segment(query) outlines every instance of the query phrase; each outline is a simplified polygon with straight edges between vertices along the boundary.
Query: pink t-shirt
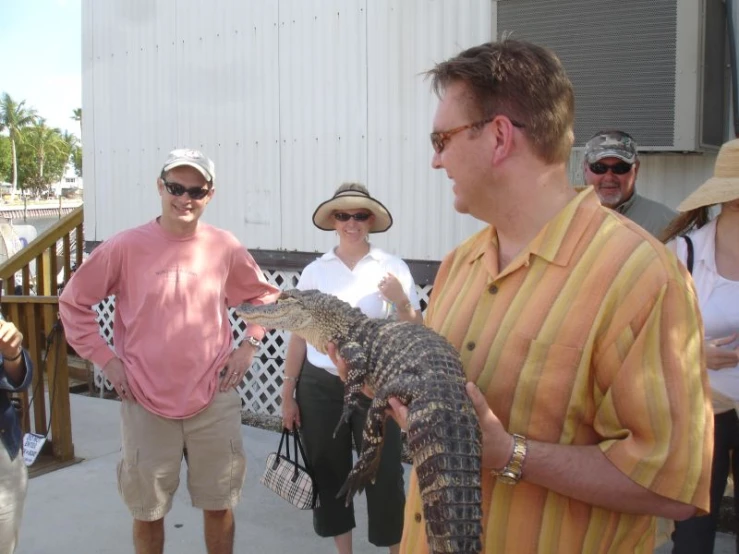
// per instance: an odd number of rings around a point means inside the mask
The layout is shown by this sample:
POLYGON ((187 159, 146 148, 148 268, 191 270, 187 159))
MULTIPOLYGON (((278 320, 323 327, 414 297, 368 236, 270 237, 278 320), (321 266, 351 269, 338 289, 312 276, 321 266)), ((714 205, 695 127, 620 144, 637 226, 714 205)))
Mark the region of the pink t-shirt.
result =
MULTIPOLYGON (((134 398, 149 411, 168 418, 185 418, 200 412, 210 403, 217 390, 220 372, 232 351, 232 332, 226 308, 244 303, 263 304, 275 301, 279 290, 267 282, 253 258, 231 233, 200 222, 194 234, 183 238, 166 232, 155 220, 144 225, 120 233, 99 245, 73 275, 60 296, 60 312, 68 341, 82 357, 102 367, 116 355, 123 361, 134 398), (114 353, 100 334, 94 311, 90 307, 111 295, 115 295, 114 353)), ((249 326, 247 333, 261 339, 265 332, 261 327, 249 326)))

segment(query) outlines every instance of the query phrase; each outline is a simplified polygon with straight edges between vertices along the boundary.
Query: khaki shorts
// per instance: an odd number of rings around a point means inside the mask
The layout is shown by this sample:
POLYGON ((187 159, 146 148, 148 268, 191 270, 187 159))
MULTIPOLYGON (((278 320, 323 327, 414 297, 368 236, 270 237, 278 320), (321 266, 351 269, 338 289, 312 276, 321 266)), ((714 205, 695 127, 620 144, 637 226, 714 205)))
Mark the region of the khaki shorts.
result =
POLYGON ((12 554, 16 549, 23 511, 24 503, 26 497, 28 476, 22 452, 19 451, 15 458, 11 460, 4 444, 0 441, 0 554, 12 554))
POLYGON ((118 490, 135 520, 152 521, 163 518, 170 510, 173 496, 178 487, 181 464, 186 450, 188 488, 193 506, 205 510, 222 510, 234 507, 239 501, 246 471, 246 463, 241 433, 240 398, 236 391, 218 392, 210 405, 202 412, 187 419, 167 419, 151 413, 136 403, 124 401, 121 408, 122 458, 118 465, 118 490))

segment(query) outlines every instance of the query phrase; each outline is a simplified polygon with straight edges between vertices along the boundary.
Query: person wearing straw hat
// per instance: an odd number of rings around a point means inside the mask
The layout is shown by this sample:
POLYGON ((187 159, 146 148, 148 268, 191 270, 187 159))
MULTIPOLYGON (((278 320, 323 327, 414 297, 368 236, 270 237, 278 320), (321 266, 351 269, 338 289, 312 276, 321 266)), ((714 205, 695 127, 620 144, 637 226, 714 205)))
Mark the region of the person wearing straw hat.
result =
POLYGON ((0 500, 0 554, 12 554, 16 549, 27 489, 28 475, 23 455, 21 451, 22 435, 20 420, 15 406, 10 397, 10 393, 18 392, 28 389, 32 380, 32 364, 27 352, 22 346, 23 336, 13 323, 5 321, 0 313, 0 500))
MULTIPOLYGON (((338 554, 346 554, 352 552, 352 530, 355 526, 353 506, 335 497, 352 469, 352 441, 361 450, 362 431, 370 403, 369 398, 363 396, 359 410, 355 410, 348 424, 340 427, 334 439, 333 433, 342 414, 344 387, 329 356, 322 354, 297 335, 292 335, 288 344, 282 393, 283 425, 289 429, 299 426, 308 459, 315 474, 319 496, 319 506, 313 512, 314 531, 321 537, 333 537, 338 554)), ((335 231, 340 239, 337 246, 307 266, 302 273, 297 288, 302 290, 315 289, 335 295, 373 318, 395 317, 400 320, 422 323, 419 299, 409 268, 402 260, 372 245, 368 240, 369 234, 386 232, 393 223, 391 214, 383 204, 370 196, 366 188, 359 183, 343 183, 332 197, 319 205, 313 215, 313 224, 323 231, 335 231)), ((380 464, 375 483, 365 488, 368 508, 368 539, 373 544, 397 553, 402 532, 405 500, 401 454, 400 430, 394 421, 388 420, 380 464)))
MULTIPOLYGON (((692 273, 705 328, 705 352, 714 410, 714 440, 710 498, 711 510, 709 516, 695 517, 676 523, 673 535, 674 553, 713 552, 720 507, 730 471, 736 484, 739 479, 739 420, 736 413, 739 397, 739 139, 723 144, 716 161, 714 175, 699 187, 678 206, 679 215, 668 226, 662 238, 692 273), (719 214, 712 217, 713 207, 719 207, 719 214)), ((739 506, 739 487, 734 487, 735 506, 739 506)))

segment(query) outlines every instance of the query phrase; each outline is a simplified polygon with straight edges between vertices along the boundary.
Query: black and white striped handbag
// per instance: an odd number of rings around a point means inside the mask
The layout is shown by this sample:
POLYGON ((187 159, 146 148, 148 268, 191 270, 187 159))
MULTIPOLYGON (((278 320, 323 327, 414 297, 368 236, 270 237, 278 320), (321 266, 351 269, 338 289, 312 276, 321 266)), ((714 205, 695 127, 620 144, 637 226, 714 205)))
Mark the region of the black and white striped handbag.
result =
POLYGON ((284 427, 277 452, 273 452, 268 455, 265 470, 261 478, 260 482, 284 499, 300 509, 312 509, 316 507, 318 496, 314 478, 300 441, 298 429, 294 429, 292 432, 284 427), (294 457, 290 456, 289 437, 293 434, 294 450, 294 457), (304 465, 300 465, 298 451, 302 457, 304 465), (285 453, 283 456, 283 444, 285 449, 285 453))

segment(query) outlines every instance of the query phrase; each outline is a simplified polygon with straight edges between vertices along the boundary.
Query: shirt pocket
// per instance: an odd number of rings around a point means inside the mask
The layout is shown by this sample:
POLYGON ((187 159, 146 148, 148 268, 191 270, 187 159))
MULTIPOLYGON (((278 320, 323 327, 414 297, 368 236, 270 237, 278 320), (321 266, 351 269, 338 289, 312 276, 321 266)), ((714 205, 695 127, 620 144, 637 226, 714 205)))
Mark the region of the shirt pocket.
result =
POLYGON ((568 441, 567 437, 586 420, 587 414, 593 415, 592 395, 587 392, 592 389, 589 365, 583 365, 583 350, 572 346, 518 336, 514 343, 514 347, 519 349, 518 357, 521 361, 519 376, 515 388, 513 404, 510 411, 512 432, 520 427, 523 433, 533 439, 554 442, 568 441))

